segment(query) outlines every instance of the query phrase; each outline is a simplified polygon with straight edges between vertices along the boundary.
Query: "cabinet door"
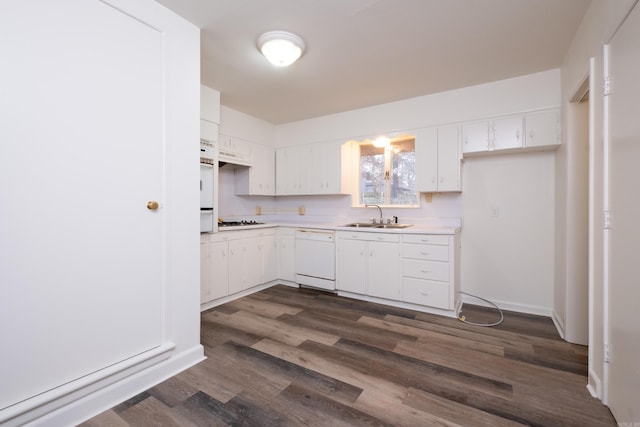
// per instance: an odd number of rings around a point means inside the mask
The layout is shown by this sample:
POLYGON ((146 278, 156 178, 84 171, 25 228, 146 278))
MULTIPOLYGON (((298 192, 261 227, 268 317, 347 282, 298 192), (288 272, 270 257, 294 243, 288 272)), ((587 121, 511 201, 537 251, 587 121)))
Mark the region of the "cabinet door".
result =
POLYGON ((229 241, 228 256, 228 286, 230 295, 242 291, 245 287, 245 276, 244 272, 245 266, 245 257, 246 247, 244 244, 244 239, 238 239, 229 241))
POLYGON ((525 116, 525 137, 524 141, 525 147, 535 147, 556 146, 560 144, 560 136, 558 131, 559 125, 559 112, 555 110, 531 114, 525 116))
POLYGON ((295 235, 292 228, 285 231, 279 232, 278 261, 278 278, 280 279, 295 282, 295 235))
POLYGON ((522 117, 519 116, 515 117, 510 117, 493 120, 490 129, 490 139, 492 140, 491 147, 492 150, 497 150, 517 148, 522 148, 523 144, 522 140, 523 138, 523 121, 522 117))
POLYGON ((211 281, 209 300, 212 300, 226 296, 229 294, 229 267, 228 244, 227 240, 222 242, 211 242, 209 245, 210 249, 211 281))
POLYGON ((295 174, 296 188, 294 194, 303 195, 312 194, 311 189, 311 179, 313 158, 312 155, 311 147, 307 145, 303 146, 294 147, 294 153, 293 160, 295 167, 295 174))
POLYGON ((430 129, 423 129, 419 131, 416 137, 415 155, 416 173, 416 189, 420 192, 434 192, 438 190, 438 132, 435 127, 430 129))
POLYGON ((309 180, 310 186, 310 194, 323 194, 327 193, 327 167, 328 167, 326 159, 328 148, 322 143, 317 143, 309 146, 311 163, 309 165, 310 176, 309 180))
POLYGON ((291 190, 292 182, 292 177, 290 157, 290 153, 288 147, 285 147, 276 149, 276 195, 287 195, 292 194, 291 190))
POLYGON ((366 251, 366 242, 362 241, 345 239, 337 239, 336 285, 336 289, 361 294, 367 294, 366 279, 367 275, 366 260, 367 256, 366 251))
POLYGON ((245 273, 244 279, 244 289, 246 289, 264 283, 263 276, 263 259, 264 249, 261 236, 255 236, 241 240, 244 242, 244 249, 243 253, 244 257, 243 262, 243 269, 245 273))
POLYGON ((368 242, 368 291, 369 295, 393 300, 401 300, 402 294, 401 252, 401 243, 376 242, 368 242))
POLYGON ((438 175, 437 186, 438 191, 461 191, 460 166, 460 161, 459 126, 438 127, 438 141, 437 164, 438 175))
POLYGON ((275 234, 269 235, 262 236, 262 246, 263 276, 262 283, 267 283, 278 279, 278 240, 275 234))
POLYGON ((200 299, 201 303, 205 303, 211 300, 211 271, 210 248, 210 242, 200 242, 200 283, 201 297, 200 299))
POLYGON ((251 144, 251 152, 252 166, 245 168, 239 168, 235 170, 235 195, 266 195, 270 196, 275 195, 275 156, 273 148, 256 144, 251 144))
POLYGON ((466 123, 462 125, 463 153, 468 153, 488 151, 490 149, 489 140, 489 125, 487 121, 481 121, 483 122, 466 123))

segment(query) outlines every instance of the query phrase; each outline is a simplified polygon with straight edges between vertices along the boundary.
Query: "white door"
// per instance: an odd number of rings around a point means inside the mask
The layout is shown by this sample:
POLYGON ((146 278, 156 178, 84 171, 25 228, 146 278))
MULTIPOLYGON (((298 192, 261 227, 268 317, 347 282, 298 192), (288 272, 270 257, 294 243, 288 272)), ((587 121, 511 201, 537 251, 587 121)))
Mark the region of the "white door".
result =
POLYGON ((2 119, 0 130, 0 330, 2 342, 0 409, 161 345, 162 335, 161 305, 164 276, 163 252, 165 221, 163 160, 163 35, 159 30, 103 2, 92 0, 68 0, 61 2, 42 0, 13 1, 0 15, 0 58, 0 112, 2 119), (148 201, 158 201, 159 209, 147 209, 148 201))
POLYGON ((612 91, 608 97, 609 119, 609 205, 611 224, 609 231, 609 295, 609 346, 610 358, 608 376, 608 404, 619 425, 636 424, 640 419, 640 323, 637 316, 638 304, 640 300, 640 265, 638 258, 637 246, 640 239, 640 199, 638 192, 640 153, 640 121, 637 114, 640 95, 640 42, 640 7, 636 6, 612 39, 609 48, 609 67, 612 91))

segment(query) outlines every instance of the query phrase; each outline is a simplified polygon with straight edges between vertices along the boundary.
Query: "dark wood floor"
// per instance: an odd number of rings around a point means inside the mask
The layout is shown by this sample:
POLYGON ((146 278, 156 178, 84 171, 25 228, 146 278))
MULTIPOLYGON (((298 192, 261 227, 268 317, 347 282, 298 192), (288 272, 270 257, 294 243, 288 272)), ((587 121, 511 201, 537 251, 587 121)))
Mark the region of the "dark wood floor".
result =
MULTIPOLYGON (((616 426, 615 421, 606 407, 586 391, 587 348, 562 341, 549 318, 506 312, 504 324, 491 328, 471 326, 454 319, 343 298, 313 290, 277 286, 202 313, 201 337, 207 360, 86 422, 84 426, 206 426, 222 425, 247 426, 502 426, 521 425, 544 426, 616 426)), ((497 321, 495 310, 465 305, 463 311, 469 321, 480 322, 497 321)))

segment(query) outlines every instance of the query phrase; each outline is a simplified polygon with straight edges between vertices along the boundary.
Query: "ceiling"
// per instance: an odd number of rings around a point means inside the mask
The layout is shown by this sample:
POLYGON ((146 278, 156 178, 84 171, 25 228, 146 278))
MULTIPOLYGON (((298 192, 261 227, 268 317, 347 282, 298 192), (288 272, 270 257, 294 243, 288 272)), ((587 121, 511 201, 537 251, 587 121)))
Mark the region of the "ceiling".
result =
POLYGON ((280 124, 532 73, 560 67, 563 58, 591 0, 156 0, 202 29, 201 42, 201 83, 221 91, 221 104, 274 124, 280 124), (305 40, 307 50, 300 60, 287 68, 274 68, 258 50, 255 42, 262 32, 281 30, 293 32, 305 40))

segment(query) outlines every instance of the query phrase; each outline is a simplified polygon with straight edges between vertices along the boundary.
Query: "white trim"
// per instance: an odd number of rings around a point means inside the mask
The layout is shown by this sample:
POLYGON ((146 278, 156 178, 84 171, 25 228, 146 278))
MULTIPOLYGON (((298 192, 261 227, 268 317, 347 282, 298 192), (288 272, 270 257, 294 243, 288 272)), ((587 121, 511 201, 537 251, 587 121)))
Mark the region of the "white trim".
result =
POLYGON ((587 389, 591 395, 595 398, 601 399, 602 388, 601 381, 594 371, 589 369, 587 389))
POLYGON ((562 339, 565 339, 565 325, 563 320, 562 319, 554 309, 551 316, 551 318, 559 334, 562 339))
MULTIPOLYGON (((588 77, 589 85, 589 121, 588 125, 589 151, 589 175, 588 179, 589 191, 589 209, 588 230, 589 235, 588 242, 588 368, 590 372, 588 387, 591 393, 592 389, 591 374, 593 370, 595 333, 594 328, 595 321, 594 316, 595 286, 595 234, 602 232, 596 228, 595 217, 598 207, 594 205, 596 184, 595 179, 595 163, 596 159, 595 140, 595 104, 594 100, 595 88, 595 78, 596 74, 595 65, 595 57, 589 58, 589 73, 588 77)), ((598 378, 597 392, 599 393, 600 382, 598 378)))
POLYGON ((338 290, 337 295, 349 298, 386 305, 389 306, 412 310, 449 317, 457 318, 462 304, 460 299, 454 310, 447 310, 415 304, 399 301, 390 300, 376 297, 348 292, 338 290))
POLYGON ((17 426, 27 423, 34 425, 74 425, 115 405, 126 399, 125 395, 132 396, 151 387, 161 381, 203 360, 203 348, 200 344, 180 355, 171 357, 176 345, 170 342, 151 350, 86 376, 23 401, 7 408, 2 411, 0 421, 4 427, 17 426), (108 399, 100 397, 106 394, 110 395, 108 399))
MULTIPOLYGON (((499 300, 488 299, 495 303, 500 309, 505 310, 528 314, 539 315, 549 317, 553 317, 552 308, 505 301, 499 300)), ((479 299, 462 295, 462 299, 463 303, 495 308, 479 299)))
MULTIPOLYGON (((603 306, 603 336, 604 356, 602 386, 602 403, 608 406, 608 387, 609 369, 607 349, 609 342, 609 234, 608 229, 603 229, 603 292, 602 296, 603 306)), ((610 210, 609 191, 609 143, 609 96, 605 96, 603 108, 603 206, 605 212, 610 210)), ((607 44, 603 46, 603 55, 604 77, 605 79, 609 77, 610 45, 607 44)))

